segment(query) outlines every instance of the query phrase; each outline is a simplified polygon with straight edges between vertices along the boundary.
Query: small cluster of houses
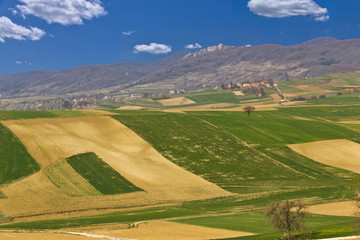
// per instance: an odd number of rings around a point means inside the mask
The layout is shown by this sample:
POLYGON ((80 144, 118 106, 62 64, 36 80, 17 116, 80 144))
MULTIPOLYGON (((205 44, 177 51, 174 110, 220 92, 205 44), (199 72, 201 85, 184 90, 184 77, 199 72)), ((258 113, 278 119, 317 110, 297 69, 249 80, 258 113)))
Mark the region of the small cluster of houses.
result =
POLYGON ((271 85, 270 81, 266 80, 262 80, 264 81, 250 83, 246 83, 242 84, 242 87, 261 87, 259 86, 267 87, 271 87, 271 85))

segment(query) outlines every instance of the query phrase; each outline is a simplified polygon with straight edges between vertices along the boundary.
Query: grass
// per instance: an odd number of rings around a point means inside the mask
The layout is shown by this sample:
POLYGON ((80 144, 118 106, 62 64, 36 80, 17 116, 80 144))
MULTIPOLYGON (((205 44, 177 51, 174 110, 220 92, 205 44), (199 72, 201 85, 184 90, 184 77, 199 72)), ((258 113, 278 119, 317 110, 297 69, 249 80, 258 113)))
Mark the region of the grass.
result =
POLYGON ((98 191, 87 181, 76 172, 69 164, 66 160, 63 160, 58 162, 46 169, 45 168, 45 173, 52 182, 56 186, 69 196, 75 197, 84 196, 90 196, 103 195, 98 191))
POLYGON ((0 185, 2 184, 9 183, 13 181, 29 175, 34 173, 40 169, 40 167, 36 161, 32 157, 28 152, 25 147, 17 137, 7 128, 0 123, 0 185))
POLYGON ((0 191, 0 199, 5 199, 6 197, 4 193, 0 191))
POLYGON ((45 118, 68 117, 83 116, 93 115, 90 113, 82 111, 70 110, 55 110, 53 111, 0 111, 0 120, 9 120, 24 119, 45 118))
POLYGON ((239 102, 232 92, 217 92, 216 93, 204 94, 200 94, 185 96, 188 98, 196 102, 197 103, 235 103, 235 104, 239 103, 239 102))
POLYGON ((84 153, 67 158, 67 161, 76 172, 77 172, 85 179, 96 189, 103 194, 107 195, 116 194, 128 193, 142 190, 134 185, 128 181, 103 161, 94 153, 84 153))

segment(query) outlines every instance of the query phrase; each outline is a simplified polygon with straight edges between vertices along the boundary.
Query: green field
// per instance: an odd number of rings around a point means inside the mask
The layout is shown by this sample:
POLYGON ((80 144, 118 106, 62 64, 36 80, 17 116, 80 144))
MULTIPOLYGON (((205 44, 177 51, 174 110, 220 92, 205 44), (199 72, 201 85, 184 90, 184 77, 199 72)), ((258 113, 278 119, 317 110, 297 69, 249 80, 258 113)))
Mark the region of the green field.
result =
POLYGON ((76 172, 77 172, 101 193, 106 195, 128 193, 142 190, 128 181, 103 161, 94 153, 84 153, 67 158, 67 161, 76 172))
POLYGON ((112 116, 130 128, 147 141, 165 157, 180 166, 216 184, 229 191, 242 194, 266 192, 286 191, 288 195, 295 198, 312 195, 321 198, 340 198, 348 195, 350 181, 360 176, 351 172, 323 165, 296 153, 284 145, 289 143, 338 138, 351 138, 358 137, 358 133, 343 127, 323 121, 311 121, 294 119, 281 115, 276 119, 271 118, 278 116, 274 112, 260 112, 263 115, 247 117, 243 112, 201 112, 188 114, 126 115, 112 116), (306 125, 299 128, 306 133, 295 139, 292 132, 299 133, 296 126, 302 124, 306 125), (246 146, 243 141, 257 143, 256 146, 246 146), (285 128, 290 127, 290 129, 279 130, 271 124, 285 128), (244 122, 256 128, 244 127, 244 122), (316 128, 318 133, 311 134, 316 128), (280 132, 279 137, 276 136, 276 132, 280 132), (264 132, 269 132, 265 136, 264 132))
POLYGON ((249 144, 259 144, 265 146, 275 146, 298 143, 334 139, 350 139, 358 137, 358 133, 332 123, 324 121, 295 119, 292 114, 287 113, 287 109, 283 109, 282 114, 277 111, 259 112, 255 112, 249 117, 245 114, 241 112, 229 112, 221 113, 217 112, 197 113, 197 117, 209 122, 217 127, 233 134, 249 144))
POLYGON ((287 118, 296 117, 308 118, 318 120, 344 121, 348 120, 360 120, 360 106, 330 106, 324 107, 318 106, 320 107, 302 107, 284 108, 280 108, 275 114, 279 116, 282 116, 287 118))
POLYGON ((340 105, 360 105, 360 97, 358 98, 357 98, 360 94, 343 94, 345 95, 333 96, 328 96, 325 98, 310 99, 309 102, 312 104, 319 104, 340 105))
MULTIPOLYGON (((174 222, 182 223, 214 228, 218 228, 236 231, 255 233, 257 234, 276 233, 277 231, 270 227, 268 222, 265 216, 265 212, 259 211, 261 212, 250 212, 231 215, 224 215, 205 217, 200 217, 190 218, 184 219, 174 220, 174 222)), ((308 230, 313 229, 318 229, 325 226, 340 224, 344 224, 345 223, 350 224, 354 222, 354 218, 352 217, 331 216, 325 215, 311 214, 312 218, 306 219, 306 227, 308 230)))
POLYGON ((23 119, 44 118, 69 117, 84 116, 93 115, 90 113, 82 111, 70 110, 57 110, 55 111, 0 111, 0 120, 10 120, 23 119))
POLYGON ((216 93, 201 94, 197 94, 185 96, 188 98, 196 102, 197 103, 233 103, 235 104, 240 103, 232 92, 214 92, 216 93))
POLYGON ((17 137, 7 128, 0 123, 0 185, 5 183, 9 183, 22 177, 24 177, 36 172, 41 168, 28 152, 25 147, 17 137))

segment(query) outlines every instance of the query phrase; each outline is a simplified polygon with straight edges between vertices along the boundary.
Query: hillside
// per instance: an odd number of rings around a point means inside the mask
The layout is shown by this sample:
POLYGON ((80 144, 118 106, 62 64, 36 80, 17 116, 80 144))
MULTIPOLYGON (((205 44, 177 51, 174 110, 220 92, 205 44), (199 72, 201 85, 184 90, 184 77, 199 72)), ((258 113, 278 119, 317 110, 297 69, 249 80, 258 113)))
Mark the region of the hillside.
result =
POLYGON ((185 51, 179 52, 171 56, 152 63, 139 63, 133 62, 85 66, 59 71, 36 71, 0 76, 0 93, 2 98, 47 95, 55 95, 96 90, 113 87, 117 89, 121 89, 135 85, 154 84, 160 89, 164 88, 181 89, 196 89, 204 86, 211 87, 219 86, 223 83, 237 82, 241 81, 272 78, 279 81, 314 77, 339 72, 360 70, 360 43, 360 39, 344 40, 337 40, 333 38, 319 38, 298 45, 284 46, 270 44, 247 47, 236 47, 220 45, 199 50, 193 53, 185 51))
MULTIPOLYGON (((305 80, 285 81, 278 84, 283 94, 304 95, 309 101, 289 101, 279 104, 271 95, 276 94, 275 88, 265 88, 266 95, 260 97, 249 92, 222 90, 191 92, 158 102, 163 108, 138 110, 80 111, 26 111, 20 112, 0 111, 1 126, 4 135, 0 142, 4 148, 0 155, 0 169, 7 169, 0 172, 0 229, 26 229, 29 237, 41 230, 51 235, 46 239, 56 239, 52 231, 58 231, 64 234, 76 232, 98 234, 111 237, 138 239, 206 239, 248 236, 244 239, 275 239, 282 235, 270 228, 264 217, 264 208, 274 201, 301 200, 309 205, 314 217, 308 223, 314 239, 352 234, 354 182, 360 178, 360 167, 356 163, 360 156, 359 120, 360 102, 354 90, 360 83, 358 71, 322 76, 305 80), (248 104, 254 105, 257 109, 249 116, 241 109, 248 104), (344 212, 336 212, 336 206, 343 206, 344 212), (334 207, 323 210, 329 204, 334 207), (325 98, 317 97, 325 94, 325 98)), ((6 233, 0 231, 0 239, 6 233)))

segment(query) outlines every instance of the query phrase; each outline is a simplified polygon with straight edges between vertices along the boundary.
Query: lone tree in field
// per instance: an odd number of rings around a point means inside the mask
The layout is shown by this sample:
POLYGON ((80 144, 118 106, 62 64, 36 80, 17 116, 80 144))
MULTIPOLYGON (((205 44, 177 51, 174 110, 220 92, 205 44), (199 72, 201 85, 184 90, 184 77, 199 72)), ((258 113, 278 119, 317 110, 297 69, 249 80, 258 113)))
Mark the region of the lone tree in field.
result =
POLYGON ((273 203, 268 207, 266 215, 272 227, 276 228, 276 229, 285 233, 283 240, 289 240, 293 239, 291 235, 291 232, 300 230, 304 228, 304 223, 306 218, 311 217, 305 210, 305 205, 300 202, 291 201, 287 201, 283 203, 273 203))
POLYGON ((253 106, 246 106, 243 108, 244 112, 245 112, 249 115, 247 116, 250 116, 251 112, 255 111, 255 107, 253 106))

